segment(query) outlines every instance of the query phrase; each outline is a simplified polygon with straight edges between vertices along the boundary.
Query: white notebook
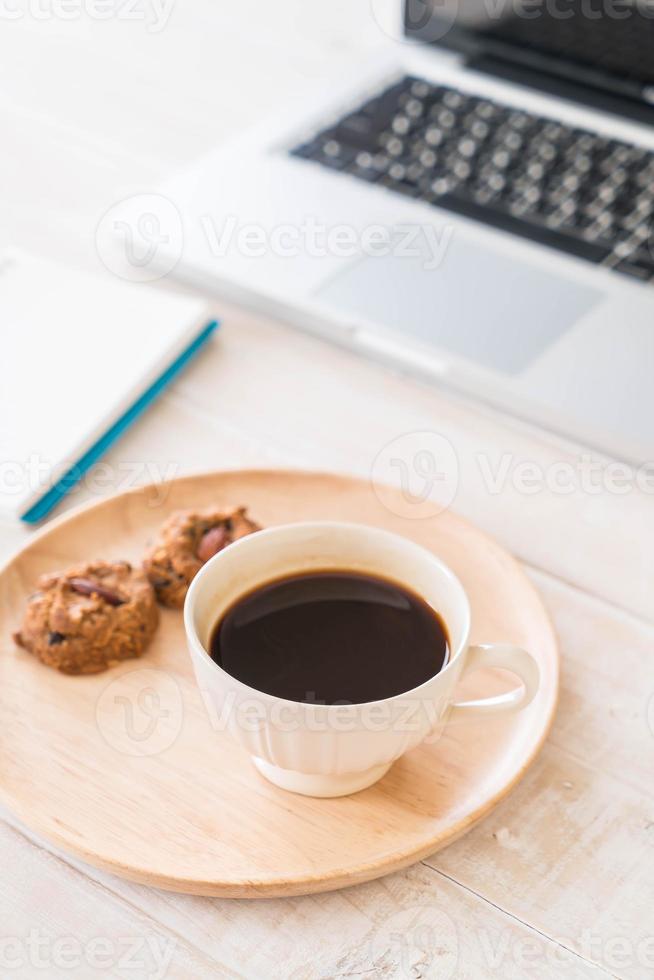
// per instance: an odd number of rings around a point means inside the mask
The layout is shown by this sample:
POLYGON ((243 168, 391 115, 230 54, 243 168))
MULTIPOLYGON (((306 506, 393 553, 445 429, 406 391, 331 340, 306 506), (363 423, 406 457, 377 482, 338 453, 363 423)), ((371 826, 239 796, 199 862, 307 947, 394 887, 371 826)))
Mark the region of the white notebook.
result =
POLYGON ((205 301, 169 293, 149 285, 128 283, 116 277, 86 275, 52 262, 13 250, 0 255, 0 319, 2 340, 0 367, 0 510, 33 522, 45 516, 66 492, 65 473, 69 484, 81 472, 89 467, 161 390, 210 335, 216 325, 208 315, 205 301))

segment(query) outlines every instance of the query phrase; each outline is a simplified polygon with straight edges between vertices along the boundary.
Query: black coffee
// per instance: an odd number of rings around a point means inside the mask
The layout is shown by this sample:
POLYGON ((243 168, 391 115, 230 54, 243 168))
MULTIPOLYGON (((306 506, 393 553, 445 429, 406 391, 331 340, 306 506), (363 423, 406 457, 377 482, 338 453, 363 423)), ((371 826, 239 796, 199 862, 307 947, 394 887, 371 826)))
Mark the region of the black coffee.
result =
POLYGON ((213 630, 210 647, 212 658, 228 673, 254 689, 292 701, 334 704, 339 702, 360 703, 382 699, 406 692, 430 679, 446 664, 449 652, 447 632, 441 618, 424 600, 404 587, 378 577, 348 571, 296 574, 266 584, 241 597, 226 613, 213 630))

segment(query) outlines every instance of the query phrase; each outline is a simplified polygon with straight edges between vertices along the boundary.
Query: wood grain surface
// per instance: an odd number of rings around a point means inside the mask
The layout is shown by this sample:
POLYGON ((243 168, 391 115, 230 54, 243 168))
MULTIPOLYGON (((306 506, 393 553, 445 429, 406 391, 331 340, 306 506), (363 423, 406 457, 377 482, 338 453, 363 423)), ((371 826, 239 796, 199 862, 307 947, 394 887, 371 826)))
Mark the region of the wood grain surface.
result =
MULTIPOLYGON (((459 462, 459 488, 452 506, 516 555, 543 597, 559 634, 562 656, 561 699, 551 736, 529 773, 495 811, 461 839, 415 867, 338 892, 258 902, 180 895, 128 881, 81 863, 32 833, 10 810, 0 809, 0 910, 3 977, 98 980, 105 977, 318 980, 347 975, 512 980, 589 977, 647 978, 653 973, 654 811, 651 783, 654 746, 652 655, 654 648, 654 506, 651 497, 633 487, 625 494, 603 486, 559 495, 545 484, 526 495, 512 477, 519 466, 577 465, 586 450, 437 387, 419 383, 220 300, 213 308, 222 321, 220 334, 203 355, 110 453, 63 509, 153 480, 224 467, 291 466, 353 473, 367 479, 379 452, 405 433, 434 431, 452 442, 459 462), (426 907, 450 918, 449 943, 432 943, 433 956, 411 955, 413 933, 401 915, 426 907), (79 958, 54 956, 59 939, 81 945, 79 958), (496 473, 507 463, 507 479, 495 488, 484 479, 485 463, 496 473), (26 945, 32 929, 44 943, 39 962, 26 945), (105 958, 85 956, 94 937, 106 942, 105 958), (131 963, 123 964, 128 939, 134 948, 131 963)), ((97 223, 116 202, 133 193, 150 192, 176 169, 319 82, 361 61, 386 40, 376 15, 382 0, 333 0, 328 4, 294 0, 242 5, 193 0, 170 5, 166 26, 154 33, 139 19, 28 16, 4 20, 0 38, 0 119, 6 151, 0 155, 0 245, 17 245, 108 276, 96 251, 97 223)), ((2 559, 29 540, 32 530, 0 520, 2 559)))
MULTIPOLYGON (((31 827, 91 863, 140 882, 189 893, 238 897, 303 894, 355 884, 408 865, 460 836, 490 810, 522 776, 540 748, 551 723, 558 694, 558 652, 549 619, 535 591, 513 559, 488 537, 447 511, 417 524, 401 515, 407 505, 400 491, 334 475, 271 470, 208 474, 119 495, 67 516, 37 536, 0 574, 0 685, 5 693, 0 708, 0 727, 6 734, 0 746, 0 792, 4 801, 31 827), (268 785, 203 704, 192 674, 180 611, 165 611, 152 647, 145 657, 93 677, 70 677, 46 668, 8 640, 39 574, 95 556, 138 561, 162 520, 175 508, 230 504, 244 505, 263 526, 315 519, 358 521, 402 533, 428 547, 455 570, 472 601, 472 642, 512 642, 529 650, 538 661, 542 679, 537 697, 524 712, 451 727, 437 743, 426 743, 402 757, 378 784, 349 798, 316 801, 268 785), (151 831, 165 813, 165 835, 151 831)), ((466 680, 466 693, 480 698, 507 686, 500 672, 483 670, 466 680)))

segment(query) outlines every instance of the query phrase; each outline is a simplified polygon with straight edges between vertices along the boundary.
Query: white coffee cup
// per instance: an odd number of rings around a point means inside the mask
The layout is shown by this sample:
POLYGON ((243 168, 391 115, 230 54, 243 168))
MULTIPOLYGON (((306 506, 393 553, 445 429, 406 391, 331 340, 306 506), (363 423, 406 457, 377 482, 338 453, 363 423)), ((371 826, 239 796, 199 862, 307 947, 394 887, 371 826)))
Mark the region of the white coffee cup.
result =
POLYGON ((196 678, 208 708, 250 755, 259 772, 281 788, 312 796, 335 797, 361 790, 381 778, 395 760, 426 737, 437 738, 447 721, 474 720, 490 712, 517 711, 529 704, 539 688, 539 669, 531 654, 511 644, 469 646, 470 606, 462 585, 448 567, 427 550, 398 535, 369 526, 334 522, 290 524, 266 529, 236 541, 205 564, 190 585, 184 609, 185 628, 196 678), (261 585, 287 575, 311 571, 346 570, 383 576, 415 592, 437 611, 447 626, 450 642, 450 659, 445 667, 420 686, 391 698, 362 704, 330 705, 289 701, 252 689, 223 670, 208 654, 212 629, 235 600, 261 585), (463 675, 482 667, 501 667, 518 676, 522 686, 497 696, 461 703, 454 700, 454 689, 463 675))

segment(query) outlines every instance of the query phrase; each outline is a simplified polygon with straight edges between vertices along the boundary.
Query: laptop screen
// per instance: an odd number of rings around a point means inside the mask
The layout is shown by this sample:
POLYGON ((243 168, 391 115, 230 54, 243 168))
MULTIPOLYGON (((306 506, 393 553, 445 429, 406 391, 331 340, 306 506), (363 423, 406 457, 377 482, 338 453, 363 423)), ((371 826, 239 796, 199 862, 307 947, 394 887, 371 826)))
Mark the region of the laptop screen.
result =
POLYGON ((456 50, 472 56, 490 55, 623 95, 654 102, 654 0, 405 0, 405 31, 410 37, 456 50))

